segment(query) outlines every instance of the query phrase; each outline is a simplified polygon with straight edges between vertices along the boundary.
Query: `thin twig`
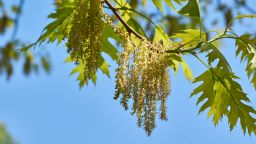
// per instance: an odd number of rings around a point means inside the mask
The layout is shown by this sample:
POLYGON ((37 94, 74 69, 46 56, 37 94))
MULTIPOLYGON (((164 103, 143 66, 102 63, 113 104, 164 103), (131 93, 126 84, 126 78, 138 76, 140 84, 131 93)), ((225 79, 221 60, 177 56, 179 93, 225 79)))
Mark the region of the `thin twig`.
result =
POLYGON ((23 6, 25 2, 25 0, 20 0, 18 7, 18 10, 16 16, 14 20, 14 27, 13 32, 11 38, 11 40, 14 40, 17 34, 19 26, 19 21, 23 7, 23 6))
POLYGON ((255 14, 256 12, 256 10, 244 3, 242 2, 244 1, 235 0, 235 2, 241 5, 241 7, 242 5, 244 9, 253 14, 255 14))
POLYGON ((133 33, 134 35, 140 39, 144 38, 142 37, 144 36, 142 36, 131 28, 123 19, 118 13, 116 8, 113 6, 112 5, 108 0, 104 0, 104 1, 115 15, 123 25, 129 33, 133 33))
POLYGON ((155 26, 157 26, 152 20, 143 14, 131 8, 123 7, 121 8, 115 8, 118 10, 126 10, 131 11, 139 15, 148 21, 155 26))

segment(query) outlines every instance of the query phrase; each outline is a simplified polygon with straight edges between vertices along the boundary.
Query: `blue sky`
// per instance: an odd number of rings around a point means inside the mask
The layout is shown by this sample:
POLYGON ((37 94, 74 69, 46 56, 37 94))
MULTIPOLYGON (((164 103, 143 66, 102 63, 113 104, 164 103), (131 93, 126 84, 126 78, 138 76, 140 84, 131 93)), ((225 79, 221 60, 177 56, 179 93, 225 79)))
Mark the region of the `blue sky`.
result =
MULTIPOLYGON (((168 122, 157 121, 157 126, 151 137, 146 136, 144 130, 136 127, 136 118, 122 108, 118 101, 113 100, 114 88, 114 70, 117 65, 111 61, 111 79, 107 78, 100 73, 98 81, 96 86, 91 84, 80 91, 74 76, 69 78, 69 74, 73 66, 68 64, 64 64, 65 57, 67 56, 65 46, 47 45, 41 49, 45 48, 50 51, 53 68, 50 75, 43 73, 26 77, 22 73, 20 64, 17 64, 16 71, 10 81, 6 81, 4 77, 0 77, 0 121, 6 124, 7 128, 17 141, 22 144, 126 144, 164 144, 168 143, 187 144, 246 144, 252 144, 256 142, 255 136, 250 137, 242 133, 240 126, 238 126, 230 133, 226 117, 216 128, 212 123, 205 113, 198 115, 198 108, 195 104, 196 98, 188 98, 191 92, 195 86, 186 81, 181 71, 175 76, 171 71, 171 78, 172 90, 171 95, 168 100, 168 122)), ((44 26, 49 22, 47 16, 54 8, 52 4, 52 0, 27 0, 25 6, 20 25, 18 36, 26 42, 32 42, 36 40, 40 34, 44 26)), ((224 51, 235 72, 243 78, 240 81, 244 89, 251 98, 251 105, 256 105, 255 91, 247 80, 244 71, 244 66, 239 64, 239 60, 235 59, 233 42, 229 41, 222 46, 227 48, 224 51)), ((199 64, 194 58, 188 56, 189 62, 192 66, 195 76, 199 75, 205 68, 199 64)))

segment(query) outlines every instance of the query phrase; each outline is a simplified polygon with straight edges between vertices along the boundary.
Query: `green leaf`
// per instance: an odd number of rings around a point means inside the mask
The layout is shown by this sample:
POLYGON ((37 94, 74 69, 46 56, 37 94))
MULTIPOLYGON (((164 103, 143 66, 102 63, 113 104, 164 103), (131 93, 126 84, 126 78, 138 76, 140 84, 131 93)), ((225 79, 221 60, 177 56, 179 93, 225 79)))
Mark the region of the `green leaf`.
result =
POLYGON ((49 62, 48 58, 44 57, 41 57, 41 63, 45 71, 48 73, 51 71, 51 66, 49 62))
POLYGON ((172 36, 171 37, 171 38, 180 39, 181 39, 182 44, 184 45, 183 48, 184 49, 188 49, 196 47, 200 42, 202 42, 206 41, 206 34, 204 33, 201 34, 200 30, 194 29, 186 29, 188 30, 184 30, 178 33, 176 33, 172 36))
MULTIPOLYGON (((121 8, 125 7, 128 8, 132 8, 126 0, 115 0, 112 2, 117 3, 116 8, 121 8)), ((126 22, 130 19, 133 12, 132 11, 128 11, 122 10, 124 11, 119 11, 120 14, 125 22, 126 22)), ((118 25, 120 26, 123 26, 120 21, 118 25)))
MULTIPOLYGON (((77 79, 77 80, 79 83, 79 85, 80 89, 86 85, 88 85, 88 84, 90 80, 95 84, 96 84, 97 78, 97 74, 95 73, 91 73, 92 77, 93 78, 89 79, 84 75, 84 68, 82 63, 78 63, 80 64, 77 64, 75 68, 73 68, 72 72, 71 70, 70 76, 75 75, 73 74, 78 74, 77 79)), ((105 61, 103 57, 101 56, 98 61, 97 65, 98 69, 100 69, 104 75, 105 74, 108 77, 110 77, 109 66, 109 64, 105 61)), ((72 59, 71 56, 68 56, 65 61, 67 63, 71 63, 76 61, 72 59)))
POLYGON ((108 76, 110 79, 109 65, 105 60, 100 67, 100 68, 103 73, 104 74, 108 76))
POLYGON ((146 36, 145 32, 141 26, 135 19, 131 18, 127 21, 127 24, 131 27, 137 32, 141 35, 144 36, 146 36))
POLYGON ((187 80, 192 80, 193 78, 193 74, 190 68, 187 63, 186 63, 184 59, 183 59, 181 63, 184 74, 185 75, 187 80))
POLYGON ((168 34, 164 31, 163 26, 162 28, 159 24, 157 27, 156 25, 154 37, 153 41, 157 42, 161 42, 162 40, 163 44, 163 45, 167 45, 170 41, 168 34))
POLYGON ((113 43, 108 40, 111 38, 117 41, 117 42, 121 42, 121 40, 117 34, 106 24, 105 23, 104 30, 102 36, 101 50, 108 55, 114 60, 117 60, 117 55, 118 51, 114 45, 113 47, 113 43))
POLYGON ((179 14, 188 15, 186 16, 196 17, 200 18, 200 11, 199 0, 189 0, 187 4, 180 10, 178 12, 179 14))
POLYGON ((154 4, 158 9, 159 7, 159 9, 164 15, 164 9, 162 4, 162 0, 152 0, 154 4))
POLYGON ((218 62, 217 67, 222 68, 226 71, 230 72, 232 71, 231 67, 225 57, 219 50, 219 49, 214 46, 213 44, 206 42, 201 46, 201 52, 208 52, 208 56, 207 54, 208 59, 208 63, 211 65, 214 61, 218 60, 218 62))
POLYGON ((84 71, 83 64, 79 64, 71 71, 70 76, 75 74, 78 73, 77 80, 79 83, 80 90, 85 84, 87 85, 89 80, 85 78, 87 77, 84 76, 84 71))
POLYGON ((104 74, 110 78, 109 65, 104 59, 102 56, 101 56, 99 60, 98 61, 98 65, 103 74, 104 74))
POLYGON ((72 14, 72 13, 74 9, 72 6, 73 6, 73 3, 68 3, 64 2, 60 4, 64 6, 59 6, 55 13, 50 14, 48 17, 54 19, 54 21, 47 25, 44 29, 43 33, 37 41, 36 44, 38 43, 40 44, 46 41, 47 43, 56 41, 57 39, 59 44, 65 37, 64 33, 64 29, 69 25, 69 20, 66 19, 72 14))
POLYGON ((2 0, 0 0, 0 8, 4 7, 3 6, 3 4, 2 0))
POLYGON ((73 61, 71 56, 69 54, 68 57, 67 56, 64 62, 65 63, 73 63, 75 61, 73 61))
POLYGON ((169 66, 173 69, 175 74, 177 74, 179 66, 179 63, 182 62, 182 59, 180 55, 176 54, 168 54, 167 58, 168 56, 168 62, 169 66))
POLYGON ((23 67, 23 71, 25 75, 29 75, 30 74, 32 70, 32 66, 34 62, 34 59, 31 53, 27 52, 26 54, 25 61, 23 67))
POLYGON ((251 82, 256 90, 256 47, 254 46, 255 44, 256 38, 251 38, 253 37, 249 34, 246 34, 241 36, 236 40, 237 52, 236 50, 236 55, 237 57, 240 53, 241 55, 240 57, 241 61, 246 61, 247 63, 246 70, 248 78, 250 79, 251 76, 251 82))
POLYGON ((237 78, 233 73, 228 73, 224 70, 219 68, 213 68, 208 70, 195 79, 192 83, 202 82, 193 92, 191 95, 192 96, 200 94, 200 95, 197 101, 197 105, 202 103, 199 113, 209 109, 208 113, 208 117, 213 116, 213 122, 215 126, 225 115, 228 119, 231 131, 236 125, 239 118, 240 119, 240 123, 244 133, 248 132, 249 136, 252 133, 256 134, 256 119, 250 115, 252 114, 256 115, 256 111, 250 106, 245 103, 251 102, 243 91, 241 87, 234 79, 237 78))
POLYGON ((172 4, 172 0, 164 0, 165 3, 174 10, 176 11, 176 9, 173 3, 172 4))
POLYGON ((178 4, 181 5, 183 1, 184 2, 187 2, 189 0, 172 0, 174 1, 178 4))

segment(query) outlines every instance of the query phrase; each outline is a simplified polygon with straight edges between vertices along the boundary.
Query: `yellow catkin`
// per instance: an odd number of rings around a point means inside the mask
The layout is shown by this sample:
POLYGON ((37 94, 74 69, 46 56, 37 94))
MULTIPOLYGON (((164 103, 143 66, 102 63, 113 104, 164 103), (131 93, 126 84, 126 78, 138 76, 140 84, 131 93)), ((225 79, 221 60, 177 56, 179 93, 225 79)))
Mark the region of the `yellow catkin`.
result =
POLYGON ((67 30, 68 32, 67 36, 68 40, 67 44, 68 50, 72 58, 76 60, 78 64, 84 65, 83 66, 85 79, 87 80, 91 79, 94 73, 96 73, 97 67, 97 62, 100 56, 100 46, 102 34, 103 29, 102 22, 100 15, 101 11, 102 11, 101 0, 76 0, 75 3, 75 9, 72 15, 71 20, 71 27, 67 30))
POLYGON ((133 100, 132 106, 132 110, 131 114, 136 114, 138 120, 137 123, 139 127, 143 126, 143 127, 149 136, 152 132, 152 131, 156 126, 155 122, 157 113, 157 106, 159 103, 159 116, 161 120, 167 120, 167 115, 166 106, 167 98, 170 93, 170 83, 168 71, 168 64, 166 55, 165 51, 171 46, 164 46, 159 43, 151 42, 144 38, 140 39, 136 38, 133 34, 128 33, 122 29, 116 27, 111 20, 107 15, 103 13, 103 17, 108 25, 120 36, 123 41, 120 45, 124 48, 119 54, 118 64, 118 68, 116 70, 116 88, 115 99, 120 98, 120 104, 124 107, 126 111, 129 107, 129 100, 133 100))
POLYGON ((167 98, 170 93, 170 82, 168 72, 168 67, 167 58, 165 52, 168 47, 155 42, 151 42, 145 39, 146 38, 140 39, 136 38, 135 36, 126 32, 122 29, 116 27, 107 15, 103 13, 103 17, 108 25, 119 35, 120 35, 123 40, 121 44, 123 50, 119 53, 118 66, 116 70, 116 88, 115 99, 120 98, 120 102, 123 107, 127 110, 129 106, 129 100, 132 99, 132 114, 136 114, 138 119, 137 123, 139 127, 143 126, 143 127, 149 136, 152 132, 152 131, 156 126, 155 122, 157 113, 157 106, 159 102, 160 104, 159 110, 160 112, 159 118, 163 120, 167 120, 166 107, 167 98))

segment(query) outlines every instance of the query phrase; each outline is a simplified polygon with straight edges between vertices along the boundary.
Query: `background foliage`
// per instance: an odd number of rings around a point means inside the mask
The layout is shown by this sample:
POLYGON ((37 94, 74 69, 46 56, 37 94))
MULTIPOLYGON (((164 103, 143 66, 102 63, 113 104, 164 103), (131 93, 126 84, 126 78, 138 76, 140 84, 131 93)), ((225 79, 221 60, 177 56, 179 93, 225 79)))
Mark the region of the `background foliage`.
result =
MULTIPOLYGON (((245 104, 243 101, 250 102, 245 93, 235 80, 238 78, 233 72, 227 61, 220 51, 221 46, 216 40, 230 38, 236 40, 237 56, 241 56, 241 61, 245 60, 247 64, 246 71, 249 79, 254 86, 256 82, 255 69, 255 33, 250 34, 246 32, 240 35, 236 34, 231 28, 232 24, 246 22, 243 18, 254 18, 254 15, 240 15, 241 9, 246 10, 251 14, 255 13, 253 9, 246 5, 246 1, 234 1, 235 9, 231 10, 234 6, 230 7, 220 1, 208 1, 200 2, 201 12, 197 1, 190 0, 187 4, 180 1, 163 1, 165 2, 152 1, 160 11, 152 12, 147 11, 139 12, 140 8, 147 4, 148 1, 134 1, 130 0, 128 4, 126 1, 114 1, 113 4, 116 4, 116 9, 128 24, 141 35, 146 37, 150 40, 161 40, 165 43, 166 36, 171 36, 172 40, 180 39, 181 41, 177 41, 177 45, 176 49, 172 49, 167 53, 170 53, 170 65, 173 70, 177 71, 180 62, 187 79, 194 82, 203 81, 199 87, 194 90, 193 94, 203 92, 198 100, 198 104, 206 99, 201 107, 200 112, 209 108, 209 116, 213 115, 213 121, 215 125, 225 114, 228 118, 231 130, 235 126, 239 117, 244 132, 255 133, 255 120, 251 114, 256 112, 253 108, 245 104), (200 57, 206 57, 204 64, 208 70, 200 76, 194 79, 191 71, 182 56, 190 54, 203 61, 200 57), (209 11, 206 7, 211 4, 214 4, 214 10, 219 10, 224 17, 224 23, 220 24, 223 20, 219 19, 208 20, 207 15, 209 11), (216 31, 217 35, 214 35, 213 28, 221 25, 224 29, 216 31), (169 11, 168 6, 179 13, 169 11), (210 22, 212 25, 204 25, 205 21, 210 22), (139 22, 144 26, 140 28, 139 22), (213 89, 208 89, 209 86, 213 89)), ((62 30, 67 18, 74 7, 72 2, 64 1, 57 4, 57 11, 48 17, 56 19, 47 26, 44 32, 35 45, 45 42, 50 43, 56 41, 61 42, 64 37, 62 30)), ((102 52, 108 55, 116 61, 119 47, 113 43, 109 41, 109 37, 114 38, 117 42, 121 42, 119 38, 107 25, 103 31, 102 52)), ((78 79, 81 87, 88 82, 82 72, 81 65, 78 64, 71 74, 79 73, 78 79)), ((11 52, 4 52, 6 61, 14 60, 18 58, 16 51, 11 52)), ((31 58, 33 56, 26 56, 26 61, 24 65, 24 69, 25 73, 29 73, 31 58)), ((105 74, 109 75, 108 64, 103 60, 102 64, 98 66, 105 74)), ((10 62, 2 66, 10 76, 10 62)), ((49 65, 46 58, 43 58, 42 63, 47 70, 49 65)), ((113 15, 111 16, 111 12, 107 13, 118 23, 118 19, 113 15)), ((66 62, 72 62, 73 59, 67 58, 66 62)), ((24 47, 22 51, 26 50, 30 47, 24 47)), ((7 50, 10 50, 9 46, 5 46, 7 50)), ((97 82, 95 77, 92 81, 97 82)), ((105 10, 109 9, 106 5, 105 10)), ((118 25, 121 26, 120 22, 118 25)))

